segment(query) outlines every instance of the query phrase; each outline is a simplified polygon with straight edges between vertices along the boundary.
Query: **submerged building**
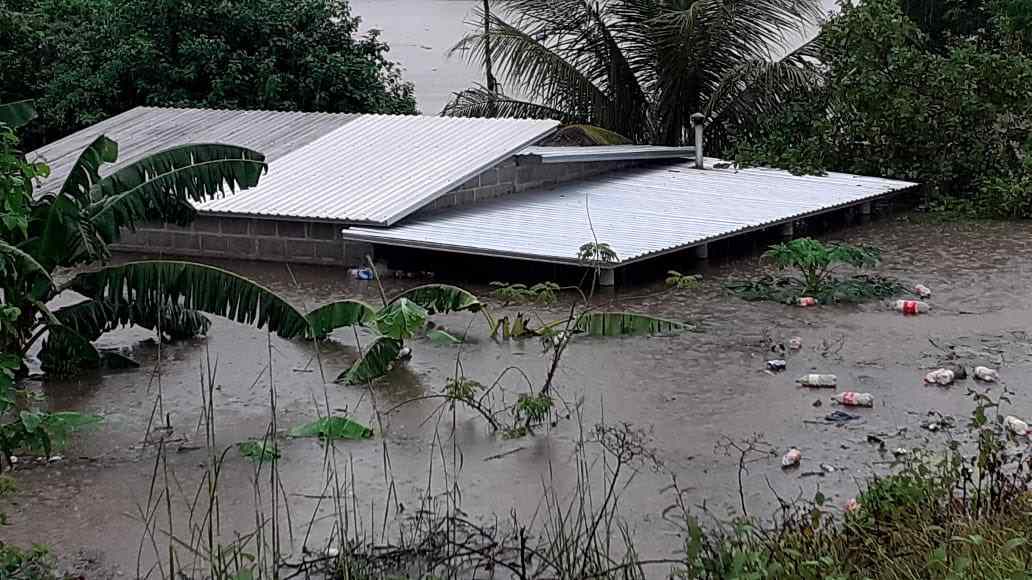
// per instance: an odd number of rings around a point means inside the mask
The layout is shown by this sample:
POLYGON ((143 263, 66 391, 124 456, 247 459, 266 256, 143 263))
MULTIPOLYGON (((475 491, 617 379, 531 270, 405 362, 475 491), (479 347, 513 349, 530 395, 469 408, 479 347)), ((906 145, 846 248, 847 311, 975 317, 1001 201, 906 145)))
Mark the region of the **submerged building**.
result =
POLYGON ((711 243, 763 229, 789 231, 795 221, 848 208, 869 211, 871 203, 913 187, 914 183, 836 173, 806 177, 764 168, 737 169, 692 147, 629 146, 553 147, 538 145, 559 129, 556 121, 162 108, 139 107, 78 132, 29 154, 30 159, 48 162, 53 172, 40 189, 54 189, 64 180, 81 151, 100 134, 119 144, 119 161, 107 171, 160 150, 189 143, 228 143, 264 153, 269 169, 257 187, 198 205, 199 218, 187 228, 150 223, 125 236, 116 249, 157 254, 352 266, 368 255, 399 256, 406 248, 430 261, 456 255, 578 266, 580 247, 594 241, 607 244, 618 257, 605 265, 607 283, 616 269, 680 251, 705 256, 711 243))

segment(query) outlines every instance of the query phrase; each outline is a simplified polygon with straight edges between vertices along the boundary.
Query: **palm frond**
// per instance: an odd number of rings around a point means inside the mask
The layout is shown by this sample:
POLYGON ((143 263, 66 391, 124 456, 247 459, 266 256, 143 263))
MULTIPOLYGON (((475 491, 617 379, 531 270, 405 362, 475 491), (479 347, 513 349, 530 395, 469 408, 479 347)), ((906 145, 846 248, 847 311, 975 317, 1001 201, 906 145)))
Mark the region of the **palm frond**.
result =
POLYGON ((252 281, 222 269, 200 264, 178 261, 154 260, 128 263, 76 275, 67 286, 92 299, 109 303, 117 307, 125 303, 158 304, 172 303, 188 309, 225 317, 243 323, 268 328, 283 338, 302 337, 308 329, 308 321, 300 311, 270 290, 252 281))
POLYGON ((528 101, 516 99, 500 93, 492 93, 485 88, 478 86, 454 94, 452 99, 441 112, 441 116, 466 117, 500 117, 534 119, 552 119, 567 123, 577 123, 583 120, 572 116, 569 112, 528 101))
POLYGON ((343 300, 324 305, 310 312, 306 317, 311 328, 310 335, 322 339, 335 329, 347 326, 362 325, 373 320, 376 316, 376 310, 366 303, 356 300, 343 300))

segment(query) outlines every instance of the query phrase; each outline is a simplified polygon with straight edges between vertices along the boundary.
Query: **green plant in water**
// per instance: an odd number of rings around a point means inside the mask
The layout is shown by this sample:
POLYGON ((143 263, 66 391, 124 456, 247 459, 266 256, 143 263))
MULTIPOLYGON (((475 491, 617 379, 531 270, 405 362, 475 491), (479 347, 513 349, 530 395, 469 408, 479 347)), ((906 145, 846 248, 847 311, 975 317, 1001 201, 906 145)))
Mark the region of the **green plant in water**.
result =
POLYGON ((278 447, 274 441, 256 440, 249 440, 236 444, 241 455, 253 462, 258 464, 270 462, 281 457, 281 453, 278 447))
POLYGON ((511 284, 495 281, 490 284, 495 287, 494 296, 505 305, 514 304, 524 304, 533 303, 543 305, 553 304, 557 301, 560 286, 553 282, 541 282, 528 287, 524 284, 511 284))
POLYGON ((801 238, 771 246, 762 256, 771 261, 778 270, 797 270, 803 285, 803 292, 810 295, 820 294, 825 291, 836 267, 847 265, 859 268, 876 266, 880 260, 880 252, 872 247, 832 243, 827 244, 811 238, 801 238))
POLYGON ((869 274, 858 274, 843 278, 835 276, 837 269, 844 266, 863 268, 876 266, 881 258, 879 250, 872 247, 830 243, 826 244, 810 238, 802 238, 772 246, 763 254, 779 271, 796 270, 797 276, 774 276, 768 275, 749 280, 733 280, 724 287, 745 300, 765 300, 793 303, 800 297, 812 297, 822 304, 841 302, 858 302, 889 297, 908 291, 897 279, 869 274))
POLYGON ((702 276, 697 274, 686 275, 674 270, 670 270, 666 279, 665 280, 666 285, 673 288, 685 290, 697 288, 701 282, 702 276))

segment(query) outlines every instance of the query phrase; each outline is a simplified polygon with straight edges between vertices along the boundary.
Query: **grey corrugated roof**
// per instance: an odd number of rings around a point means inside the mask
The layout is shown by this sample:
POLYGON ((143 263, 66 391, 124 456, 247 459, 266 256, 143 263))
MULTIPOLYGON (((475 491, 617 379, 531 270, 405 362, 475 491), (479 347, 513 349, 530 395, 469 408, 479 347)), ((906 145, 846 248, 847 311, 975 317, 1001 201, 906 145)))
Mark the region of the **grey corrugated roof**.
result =
POLYGON ((542 163, 561 163, 607 161, 662 159, 674 159, 694 156, 694 146, 678 147, 643 145, 604 145, 600 146, 532 146, 521 151, 517 156, 537 159, 542 163))
POLYGON ((553 131, 559 123, 545 120, 495 119, 416 116, 364 115, 346 126, 276 160, 258 186, 239 194, 203 204, 199 208, 209 212, 369 223, 377 225, 390 225, 553 131))
POLYGON ((708 169, 698 170, 690 162, 672 166, 640 168, 601 176, 548 189, 517 194, 412 219, 388 229, 352 228, 343 230, 344 239, 403 246, 560 263, 576 263, 579 246, 593 239, 588 213, 599 241, 609 244, 624 264, 762 227, 781 223, 862 201, 916 185, 908 182, 833 173, 823 176, 796 176, 780 170, 753 168, 740 170, 711 168, 721 160, 706 159, 708 169))
POLYGON ((43 192, 56 188, 63 182, 83 149, 102 133, 119 144, 119 162, 102 170, 105 174, 123 165, 170 147, 191 143, 224 143, 247 147, 262 152, 268 161, 274 161, 288 153, 302 147, 359 117, 351 114, 260 111, 243 111, 138 107, 99 123, 30 153, 28 159, 47 161, 51 168, 51 174, 38 191, 43 192))

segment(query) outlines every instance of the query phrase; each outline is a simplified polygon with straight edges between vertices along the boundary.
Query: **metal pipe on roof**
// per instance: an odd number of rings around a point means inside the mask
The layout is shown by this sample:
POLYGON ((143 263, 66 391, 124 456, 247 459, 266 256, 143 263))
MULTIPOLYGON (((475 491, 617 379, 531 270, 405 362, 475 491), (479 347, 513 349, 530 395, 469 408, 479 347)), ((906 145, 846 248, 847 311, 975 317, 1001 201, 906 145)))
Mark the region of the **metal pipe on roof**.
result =
POLYGON ((704 141, 703 137, 705 117, 702 113, 696 113, 691 116, 694 126, 695 145, 694 149, 695 153, 695 169, 704 169, 704 141))

